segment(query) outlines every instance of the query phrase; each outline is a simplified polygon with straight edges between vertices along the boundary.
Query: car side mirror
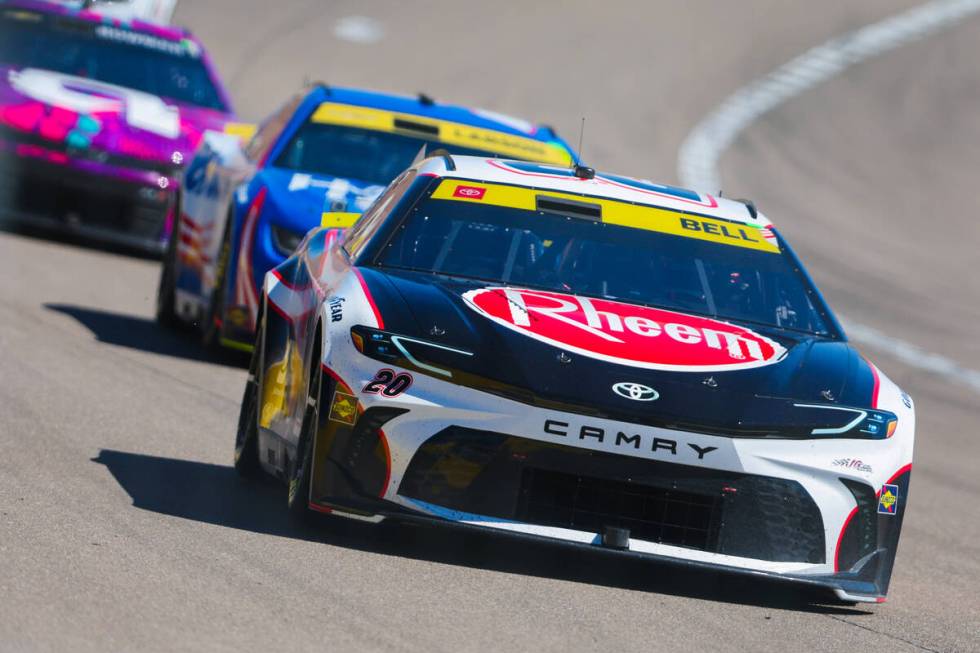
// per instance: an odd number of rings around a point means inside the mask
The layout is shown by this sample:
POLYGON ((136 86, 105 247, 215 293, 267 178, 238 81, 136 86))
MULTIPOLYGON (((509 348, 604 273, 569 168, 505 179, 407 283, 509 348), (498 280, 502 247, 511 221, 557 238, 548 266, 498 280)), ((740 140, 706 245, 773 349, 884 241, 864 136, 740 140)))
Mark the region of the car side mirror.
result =
POLYGON ((327 228, 347 228, 353 225, 361 215, 360 213, 342 212, 323 212, 321 219, 321 226, 327 228))

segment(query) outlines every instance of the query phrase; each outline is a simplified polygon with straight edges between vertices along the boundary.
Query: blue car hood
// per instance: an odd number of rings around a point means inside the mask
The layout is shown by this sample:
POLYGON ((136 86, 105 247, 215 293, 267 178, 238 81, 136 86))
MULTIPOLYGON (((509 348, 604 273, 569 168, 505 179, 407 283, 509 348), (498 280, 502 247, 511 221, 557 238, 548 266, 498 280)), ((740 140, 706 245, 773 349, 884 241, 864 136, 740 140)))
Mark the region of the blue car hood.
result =
POLYGON ((298 232, 304 232, 320 223, 322 212, 329 211, 362 213, 385 188, 381 186, 351 179, 324 176, 274 168, 266 168, 261 173, 273 204, 278 215, 274 222, 298 232))

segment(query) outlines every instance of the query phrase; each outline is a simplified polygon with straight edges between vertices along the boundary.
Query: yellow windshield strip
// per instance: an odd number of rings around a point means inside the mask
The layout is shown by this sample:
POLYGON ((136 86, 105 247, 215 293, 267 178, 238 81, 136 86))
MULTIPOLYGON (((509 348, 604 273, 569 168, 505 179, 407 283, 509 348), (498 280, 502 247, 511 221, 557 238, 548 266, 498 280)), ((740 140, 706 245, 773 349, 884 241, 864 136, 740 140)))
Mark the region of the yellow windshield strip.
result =
POLYGON ((402 120, 433 128, 432 139, 444 144, 451 149, 453 145, 495 153, 501 156, 558 165, 567 165, 571 163, 571 156, 568 151, 559 145, 487 129, 414 115, 344 104, 325 102, 318 107, 310 119, 314 122, 380 131, 417 134, 414 130, 403 130, 396 127, 396 120, 402 120))
POLYGON ((485 204, 532 211, 537 210, 537 197, 547 197, 600 207, 603 223, 686 237, 773 253, 780 253, 774 238, 765 238, 766 230, 748 224, 732 222, 699 215, 689 214, 662 208, 635 204, 604 198, 588 197, 567 193, 513 186, 449 179, 444 179, 432 195, 433 199, 485 204))

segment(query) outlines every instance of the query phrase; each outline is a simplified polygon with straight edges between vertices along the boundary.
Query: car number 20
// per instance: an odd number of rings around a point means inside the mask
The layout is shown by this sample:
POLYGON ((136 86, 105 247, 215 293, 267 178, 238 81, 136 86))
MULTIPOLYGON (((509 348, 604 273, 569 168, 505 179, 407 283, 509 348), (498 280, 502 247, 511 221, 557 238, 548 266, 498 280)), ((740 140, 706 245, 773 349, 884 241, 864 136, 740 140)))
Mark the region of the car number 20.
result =
POLYGON ((386 368, 380 370, 375 374, 374 378, 363 387, 362 392, 369 394, 379 394, 385 397, 391 398, 396 397, 406 391, 413 384, 413 377, 407 373, 397 373, 393 370, 386 368))

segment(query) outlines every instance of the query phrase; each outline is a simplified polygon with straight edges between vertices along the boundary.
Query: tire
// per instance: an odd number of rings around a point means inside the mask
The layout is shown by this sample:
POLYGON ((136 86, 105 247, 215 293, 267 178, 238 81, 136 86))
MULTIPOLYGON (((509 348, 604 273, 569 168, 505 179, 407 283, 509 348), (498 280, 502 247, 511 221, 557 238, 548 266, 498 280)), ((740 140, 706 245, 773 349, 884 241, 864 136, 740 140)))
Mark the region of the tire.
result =
POLYGON ((234 468, 241 477, 248 479, 253 479, 261 476, 262 470, 260 465, 258 448, 259 390, 260 385, 259 381, 262 367, 261 357, 262 353, 263 330, 259 328, 257 333, 256 340, 249 369, 249 374, 242 400, 236 436, 234 456, 234 468))
POLYGON ((209 350, 218 351, 221 331, 217 321, 222 318, 224 307, 225 284, 231 245, 230 240, 230 223, 226 223, 225 232, 222 237, 222 243, 217 262, 214 288, 212 292, 204 320, 201 325, 201 340, 204 347, 209 350))
POLYGON ((295 458, 289 463, 287 506, 290 516, 301 521, 307 521, 313 512, 309 509, 310 490, 312 475, 314 442, 318 429, 320 414, 320 401, 322 382, 322 371, 317 364, 308 389, 306 407, 295 458))
POLYGON ((171 235, 162 260, 160 277, 158 285, 156 300, 156 321, 160 324, 169 328, 177 328, 183 325, 176 312, 175 298, 176 286, 177 244, 179 238, 179 210, 180 202, 179 196, 174 198, 175 218, 171 235))

